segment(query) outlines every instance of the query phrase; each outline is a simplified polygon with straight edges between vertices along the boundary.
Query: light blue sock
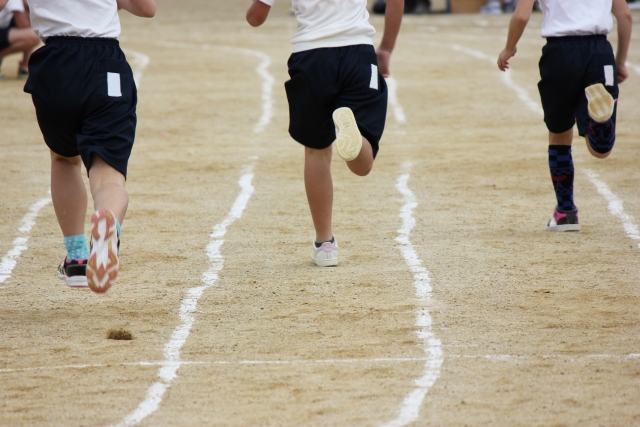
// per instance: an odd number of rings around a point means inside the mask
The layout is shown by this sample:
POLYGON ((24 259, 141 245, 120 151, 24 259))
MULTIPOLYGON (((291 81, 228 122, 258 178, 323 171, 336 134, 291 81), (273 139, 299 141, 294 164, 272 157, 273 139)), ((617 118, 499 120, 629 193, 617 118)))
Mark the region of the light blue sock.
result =
POLYGON ((116 219, 115 219, 117 231, 117 234, 118 238, 120 237, 121 233, 121 226, 118 220, 116 219))
POLYGON ((88 247, 86 237, 84 234, 77 235, 64 237, 64 244, 67 251, 67 258, 71 260, 72 259, 87 259, 89 255, 88 247))

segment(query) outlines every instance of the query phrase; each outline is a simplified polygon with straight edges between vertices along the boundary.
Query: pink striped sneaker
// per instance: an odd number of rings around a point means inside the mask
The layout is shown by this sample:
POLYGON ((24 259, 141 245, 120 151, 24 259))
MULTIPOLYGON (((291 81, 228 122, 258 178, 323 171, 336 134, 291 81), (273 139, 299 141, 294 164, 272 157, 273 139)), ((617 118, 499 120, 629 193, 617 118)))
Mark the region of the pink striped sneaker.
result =
POLYGON ((312 243, 312 248, 313 246, 311 257, 315 264, 322 267, 329 266, 338 266, 338 246, 337 241, 334 237, 332 242, 324 242, 318 247, 314 240, 312 243))
POLYGON ((89 288, 96 293, 105 293, 115 282, 118 272, 119 265, 118 252, 119 241, 117 233, 116 220, 114 215, 110 210, 102 209, 97 211, 92 215, 91 220, 92 227, 91 232, 91 249, 86 271, 87 281, 89 288))
POLYGON ((573 211, 561 212, 555 207, 554 213, 550 220, 548 221, 547 228, 548 231, 558 231, 562 232, 567 231, 579 231, 580 227, 578 219, 578 210, 576 209, 573 211))

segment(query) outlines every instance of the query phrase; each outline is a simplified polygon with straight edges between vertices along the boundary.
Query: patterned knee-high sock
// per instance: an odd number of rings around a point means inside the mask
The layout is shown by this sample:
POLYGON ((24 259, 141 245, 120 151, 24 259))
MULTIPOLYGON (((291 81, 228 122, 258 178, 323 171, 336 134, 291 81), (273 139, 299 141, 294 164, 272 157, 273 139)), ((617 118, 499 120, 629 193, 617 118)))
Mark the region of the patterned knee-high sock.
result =
POLYGON ((595 122, 592 118, 590 120, 587 134, 589 143, 593 150, 599 153, 603 154, 611 151, 615 142, 616 135, 615 132, 615 125, 611 118, 604 123, 595 122))
POLYGON ((574 164, 573 166, 571 146, 561 145, 550 145, 548 150, 549 164, 551 175, 557 200, 557 206, 560 211, 574 211, 576 207, 573 202, 574 164))

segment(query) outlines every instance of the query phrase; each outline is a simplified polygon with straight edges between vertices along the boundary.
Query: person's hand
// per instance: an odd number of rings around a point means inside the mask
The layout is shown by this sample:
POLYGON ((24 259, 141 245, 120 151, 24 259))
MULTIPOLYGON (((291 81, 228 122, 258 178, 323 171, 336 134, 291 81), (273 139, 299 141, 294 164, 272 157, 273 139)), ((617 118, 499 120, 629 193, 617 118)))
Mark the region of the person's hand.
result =
POLYGON ((617 81, 619 84, 625 81, 628 77, 629 76, 627 68, 625 63, 620 63, 622 64, 616 64, 617 74, 617 81))
POLYGON ((497 62, 498 68, 502 71, 506 71, 509 67, 509 62, 508 64, 509 59, 515 55, 517 51, 517 47, 512 50, 505 48, 500 54, 497 62))
POLYGON ((385 49, 380 48, 376 50, 378 65, 378 69, 382 76, 385 78, 389 77, 390 74, 389 67, 391 52, 385 49))

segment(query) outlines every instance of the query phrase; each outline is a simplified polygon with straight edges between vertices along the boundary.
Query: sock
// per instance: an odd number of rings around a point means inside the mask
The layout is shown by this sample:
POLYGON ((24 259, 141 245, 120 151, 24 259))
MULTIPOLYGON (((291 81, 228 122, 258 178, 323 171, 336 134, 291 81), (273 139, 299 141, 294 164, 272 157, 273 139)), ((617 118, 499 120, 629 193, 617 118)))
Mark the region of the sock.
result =
POLYGON ((119 219, 114 218, 116 223, 117 233, 118 238, 120 237, 121 233, 121 226, 118 220, 119 219))
POLYGON ((89 254, 86 237, 84 234, 77 235, 64 237, 64 244, 67 251, 67 257, 69 260, 74 259, 87 259, 89 256, 89 254))
MULTIPOLYGON (((314 241, 314 244, 316 248, 320 248, 322 244, 322 243, 326 243, 324 242, 318 243, 314 241)), ((329 242, 333 244, 335 243, 335 238, 332 236, 331 240, 327 242, 329 242)))
POLYGON ((576 209, 573 199, 574 165, 573 166, 571 146, 559 145, 550 145, 548 150, 549 164, 552 179, 557 200, 557 206, 560 211, 571 211, 576 209))
POLYGON ((591 119, 590 118, 587 136, 588 136, 589 143, 593 150, 599 153, 603 154, 611 151, 615 142, 615 126, 611 118, 604 123, 598 123, 591 119))

